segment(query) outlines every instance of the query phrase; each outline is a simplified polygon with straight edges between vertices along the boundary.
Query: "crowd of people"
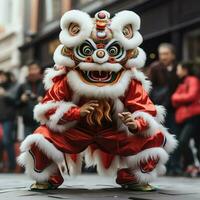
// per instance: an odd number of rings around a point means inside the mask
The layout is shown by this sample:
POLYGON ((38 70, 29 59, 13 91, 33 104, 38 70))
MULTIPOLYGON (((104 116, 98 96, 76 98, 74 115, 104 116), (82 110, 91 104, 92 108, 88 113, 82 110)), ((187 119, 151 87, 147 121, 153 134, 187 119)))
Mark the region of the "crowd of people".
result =
POLYGON ((24 138, 28 135, 32 133, 37 126, 37 122, 33 118, 33 109, 36 104, 41 101, 45 91, 43 86, 42 79, 42 71, 40 65, 36 62, 31 62, 28 67, 28 76, 23 84, 18 84, 14 77, 10 72, 6 72, 0 71, 0 126, 1 124, 0 133, 0 172, 16 172, 17 170, 16 158, 18 149, 17 132, 17 127, 19 124, 17 119, 19 115, 23 119, 24 131, 24 138))
POLYGON ((146 72, 151 81, 152 81, 153 89, 151 93, 151 98, 155 104, 163 105, 166 109, 165 124, 169 131, 177 137, 179 144, 174 153, 172 154, 167 167, 167 175, 177 176, 181 175, 193 177, 196 176, 200 176, 199 160, 200 156, 200 133, 199 135, 200 127, 200 78, 199 74, 200 66, 198 62, 192 61, 176 63, 176 55, 175 48, 172 44, 164 43, 158 47, 158 52, 159 60, 153 63, 148 67, 146 72))
MULTIPOLYGON (((145 72, 152 82, 153 89, 150 94, 152 101, 156 104, 163 105, 166 109, 165 125, 172 134, 176 135, 179 142, 178 147, 172 155, 167 165, 167 175, 172 176, 200 176, 200 169, 199 165, 200 157, 200 81, 200 65, 196 62, 183 62, 177 63, 175 48, 172 44, 164 43, 158 47, 158 61, 153 62, 151 65, 145 68, 145 72)), ((23 138, 32 133, 38 124, 33 118, 33 109, 36 104, 41 101, 45 93, 44 87, 42 81, 42 70, 38 62, 31 62, 28 66, 28 74, 24 84, 18 84, 14 76, 9 72, 0 71, 0 172, 16 172, 17 167, 16 160, 18 146, 16 146, 17 142, 17 126, 19 125, 18 120, 19 115, 23 120, 24 134, 23 138)))

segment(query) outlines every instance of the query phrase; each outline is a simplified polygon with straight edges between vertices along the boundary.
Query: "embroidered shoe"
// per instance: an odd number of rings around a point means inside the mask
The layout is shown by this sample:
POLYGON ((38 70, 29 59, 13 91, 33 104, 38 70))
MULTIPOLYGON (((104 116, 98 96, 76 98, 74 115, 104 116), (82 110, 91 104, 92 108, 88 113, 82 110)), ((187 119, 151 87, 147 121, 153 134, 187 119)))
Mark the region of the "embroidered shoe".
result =
POLYGON ((121 185, 123 189, 127 190, 136 191, 147 192, 156 191, 156 188, 153 186, 149 184, 135 183, 127 183, 129 184, 125 184, 121 185))
POLYGON ((34 183, 30 186, 30 188, 32 191, 47 190, 53 190, 57 188, 58 187, 54 186, 51 184, 47 182, 37 183, 38 182, 34 183))

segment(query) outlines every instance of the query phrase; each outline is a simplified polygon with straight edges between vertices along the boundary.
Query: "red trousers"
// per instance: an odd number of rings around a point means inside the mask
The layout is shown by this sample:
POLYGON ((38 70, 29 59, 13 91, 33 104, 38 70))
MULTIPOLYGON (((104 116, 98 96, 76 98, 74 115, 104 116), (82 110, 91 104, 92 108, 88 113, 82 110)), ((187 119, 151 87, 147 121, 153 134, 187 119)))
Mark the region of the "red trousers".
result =
MULTIPOLYGON (((121 131, 117 131, 112 129, 108 129, 101 131, 91 132, 87 130, 82 130, 77 128, 73 128, 68 130, 64 133, 56 133, 51 131, 45 126, 40 126, 34 133, 41 134, 59 150, 64 153, 70 154, 72 155, 72 159, 76 159, 76 154, 83 152, 86 148, 90 146, 94 150, 98 149, 103 152, 102 157, 102 161, 105 168, 109 168, 110 165, 115 155, 122 157, 130 156, 135 155, 140 152, 147 149, 155 147, 162 147, 165 140, 164 135, 160 132, 157 133, 149 137, 145 137, 138 135, 134 135, 128 136, 125 132, 121 131)), ((38 149, 36 145, 32 145, 30 152, 34 159, 34 170, 41 172, 53 162, 42 152, 38 149)), ((118 172, 116 181, 120 184, 136 181, 134 175, 129 172, 131 171, 127 168, 125 169, 120 169, 118 172)), ((49 178, 49 182, 55 185, 59 185, 63 183, 63 179, 59 171, 49 178)), ((146 163, 144 167, 148 170, 152 170, 156 166, 156 162, 150 160, 150 163, 146 163)))

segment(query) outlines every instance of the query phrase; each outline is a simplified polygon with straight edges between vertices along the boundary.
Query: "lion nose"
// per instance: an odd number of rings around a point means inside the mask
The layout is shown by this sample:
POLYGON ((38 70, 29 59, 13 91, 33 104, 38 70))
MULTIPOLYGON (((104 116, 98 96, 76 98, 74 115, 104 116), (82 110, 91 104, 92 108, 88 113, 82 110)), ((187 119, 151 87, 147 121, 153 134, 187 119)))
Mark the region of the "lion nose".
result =
POLYGON ((101 64, 102 63, 106 62, 107 61, 109 56, 108 56, 107 52, 103 49, 98 49, 94 52, 93 56, 93 60, 96 62, 101 64))
POLYGON ((96 52, 96 56, 100 58, 103 58, 105 56, 105 52, 103 50, 99 50, 96 52))

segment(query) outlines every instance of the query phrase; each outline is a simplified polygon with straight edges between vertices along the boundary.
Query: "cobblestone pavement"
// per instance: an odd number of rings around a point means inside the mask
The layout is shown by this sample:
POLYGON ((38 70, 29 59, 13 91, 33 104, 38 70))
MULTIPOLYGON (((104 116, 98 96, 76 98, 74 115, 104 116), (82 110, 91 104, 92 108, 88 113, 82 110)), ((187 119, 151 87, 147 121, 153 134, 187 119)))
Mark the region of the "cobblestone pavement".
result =
POLYGON ((155 182, 151 183, 159 188, 156 192, 147 192, 149 193, 140 192, 124 191, 116 185, 113 178, 103 177, 98 176, 93 174, 86 175, 82 175, 72 179, 66 177, 64 183, 60 189, 56 190, 41 192, 37 192, 29 191, 29 187, 32 181, 28 179, 25 175, 21 174, 0 174, 0 200, 30 200, 62 199, 73 200, 83 200, 87 199, 104 200, 129 200, 127 199, 134 200, 200 200, 200 179, 164 177, 158 178, 155 182))

